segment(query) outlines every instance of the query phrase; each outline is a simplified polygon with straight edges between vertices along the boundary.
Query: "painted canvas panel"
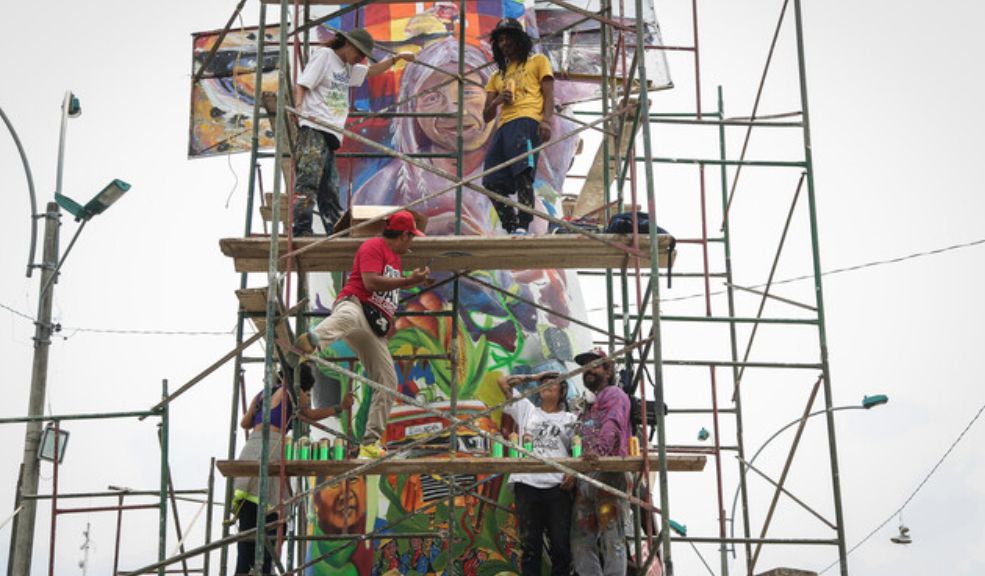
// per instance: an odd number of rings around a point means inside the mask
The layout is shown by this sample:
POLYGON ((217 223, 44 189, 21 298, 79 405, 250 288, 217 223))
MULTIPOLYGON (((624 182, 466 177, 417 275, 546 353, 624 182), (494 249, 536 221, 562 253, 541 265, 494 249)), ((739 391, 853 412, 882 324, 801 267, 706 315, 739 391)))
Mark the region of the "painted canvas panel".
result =
MULTIPOLYGON (((258 57, 256 28, 230 30, 198 83, 192 84, 191 99, 188 156, 194 158, 249 151, 252 134, 254 92, 256 80, 256 68, 258 64, 262 67, 262 90, 277 91, 278 53, 276 43, 279 27, 271 27, 265 31, 266 41, 275 43, 265 47, 262 57, 258 57)), ((193 33, 192 68, 193 77, 204 62, 210 50, 219 39, 219 31, 193 33)), ((273 134, 268 120, 262 119, 260 127, 260 147, 267 148, 274 146, 273 134)))

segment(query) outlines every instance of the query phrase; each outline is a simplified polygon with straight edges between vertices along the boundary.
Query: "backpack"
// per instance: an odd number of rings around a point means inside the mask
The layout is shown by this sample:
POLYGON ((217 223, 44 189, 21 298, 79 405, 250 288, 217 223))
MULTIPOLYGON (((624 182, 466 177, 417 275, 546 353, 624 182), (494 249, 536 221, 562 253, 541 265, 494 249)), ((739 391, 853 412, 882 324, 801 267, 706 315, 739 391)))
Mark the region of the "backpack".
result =
MULTIPOLYGON (((604 229, 605 233, 614 234, 633 234, 633 212, 624 212, 612 216, 607 227, 604 229)), ((668 289, 672 287, 672 276, 673 254, 676 248, 676 239, 666 230, 659 226, 655 226, 657 234, 668 235, 670 239, 668 250, 667 283, 668 289)), ((648 213, 644 212, 636 212, 637 226, 637 232, 644 234, 649 234, 650 230, 650 226, 648 213)))

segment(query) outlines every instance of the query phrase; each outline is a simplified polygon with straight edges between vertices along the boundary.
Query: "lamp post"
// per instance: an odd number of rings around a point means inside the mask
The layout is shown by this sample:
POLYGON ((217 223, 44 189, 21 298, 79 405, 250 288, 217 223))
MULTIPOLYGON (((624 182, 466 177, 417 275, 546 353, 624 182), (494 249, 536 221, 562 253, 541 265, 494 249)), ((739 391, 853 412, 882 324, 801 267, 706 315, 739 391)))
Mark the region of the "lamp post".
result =
MULTIPOLYGON (((35 321, 34 352, 31 386, 29 396, 28 417, 43 416, 50 338, 57 328, 51 324, 53 289, 60 269, 79 234, 89 219, 103 211, 129 189, 130 185, 119 180, 113 181, 85 205, 81 206, 62 194, 63 163, 67 120, 81 115, 80 101, 68 90, 63 100, 55 194, 56 202, 49 202, 43 215, 45 226, 42 261, 40 265, 29 264, 29 269, 36 266, 42 269, 37 316, 35 321), (61 215, 58 205, 62 206, 81 222, 64 256, 59 260, 59 232, 61 215)), ((36 516, 36 500, 21 496, 37 494, 39 474, 38 450, 41 434, 41 420, 34 420, 26 424, 24 448, 15 506, 21 506, 20 512, 16 515, 12 531, 8 575, 30 575, 36 516)))
MULTIPOLYGON (((861 404, 841 406, 816 411, 809 414, 808 418, 831 412, 846 410, 867 410, 888 403, 888 396, 881 394, 877 394, 870 396, 865 396, 861 404)), ((781 434, 793 426, 801 422, 800 417, 783 426, 771 435, 759 448, 752 457, 746 464, 740 464, 751 468, 756 459, 769 444, 781 434)), ((734 523, 736 506, 741 486, 738 486, 733 497, 733 501, 729 518, 730 528, 730 538, 734 538, 734 523)), ((735 556, 735 552, 733 547, 733 559, 735 556)))

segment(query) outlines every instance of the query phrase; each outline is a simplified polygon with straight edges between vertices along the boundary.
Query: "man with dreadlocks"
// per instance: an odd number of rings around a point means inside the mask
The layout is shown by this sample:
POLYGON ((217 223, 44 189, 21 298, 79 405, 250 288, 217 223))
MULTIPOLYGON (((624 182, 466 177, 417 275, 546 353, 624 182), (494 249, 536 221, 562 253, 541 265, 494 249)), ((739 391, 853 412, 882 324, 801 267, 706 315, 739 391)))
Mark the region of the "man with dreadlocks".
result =
MULTIPOLYGON (((499 124, 486 155, 484 166, 486 170, 531 150, 551 138, 551 122, 554 107, 553 86, 553 73, 548 59, 543 54, 532 54, 532 40, 515 18, 503 18, 491 33, 494 60, 499 68, 486 84, 486 97, 483 115, 486 122, 493 121, 501 105, 499 124)), ((526 161, 519 161, 483 177, 483 187, 504 196, 516 195, 519 203, 532 209, 534 205, 533 185, 536 173, 537 153, 527 155, 526 161)), ((525 235, 534 217, 530 214, 493 200, 503 230, 514 235, 525 235)))

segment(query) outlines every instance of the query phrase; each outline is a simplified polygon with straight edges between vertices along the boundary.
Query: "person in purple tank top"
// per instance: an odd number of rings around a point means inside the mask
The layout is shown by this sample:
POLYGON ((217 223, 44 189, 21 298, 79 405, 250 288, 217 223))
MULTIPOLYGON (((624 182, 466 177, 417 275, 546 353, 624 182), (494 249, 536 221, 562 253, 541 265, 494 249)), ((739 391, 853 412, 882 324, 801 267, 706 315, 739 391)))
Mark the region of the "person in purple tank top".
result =
MULTIPOLYGON (((625 576, 627 561, 625 521, 628 510, 623 501, 583 481, 578 481, 572 515, 570 543, 574 570, 580 576, 625 576)), ((584 459, 593 459, 603 456, 627 456, 630 431, 630 399, 617 383, 613 361, 605 360, 583 373, 583 382, 586 388, 594 394, 595 400, 579 417, 584 459)), ((625 492, 628 484, 625 472, 592 473, 592 478, 625 492)), ((606 359, 606 354, 600 347, 576 356, 575 361, 582 366, 601 359, 606 359)), ((565 483, 572 484, 572 478, 566 478, 565 483)))
MULTIPOLYGON (((303 364, 300 368, 300 390, 297 397, 290 391, 282 373, 278 372, 278 382, 272 390, 271 398, 269 448, 269 462, 279 462, 282 452, 281 433, 292 428, 296 414, 308 421, 317 421, 338 415, 352 406, 354 399, 352 394, 346 394, 339 404, 321 408, 312 408, 309 393, 316 381, 310 367, 303 364)), ((235 478, 232 508, 240 531, 256 528, 259 516, 258 504, 259 484, 257 477, 235 478)), ((259 460, 262 449, 262 405, 263 393, 261 390, 250 403, 240 422, 242 429, 252 431, 239 455, 239 460, 259 460)), ((237 556, 236 575, 253 573, 255 554, 255 540, 251 538, 237 541, 237 556)), ((289 495, 280 493, 280 484, 275 477, 268 481, 266 504, 265 524, 269 525, 277 520, 276 506, 280 500, 289 495)), ((264 559, 263 574, 271 574, 271 559, 268 554, 264 559)), ((276 529, 268 529, 268 535, 276 539, 276 529)))

